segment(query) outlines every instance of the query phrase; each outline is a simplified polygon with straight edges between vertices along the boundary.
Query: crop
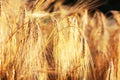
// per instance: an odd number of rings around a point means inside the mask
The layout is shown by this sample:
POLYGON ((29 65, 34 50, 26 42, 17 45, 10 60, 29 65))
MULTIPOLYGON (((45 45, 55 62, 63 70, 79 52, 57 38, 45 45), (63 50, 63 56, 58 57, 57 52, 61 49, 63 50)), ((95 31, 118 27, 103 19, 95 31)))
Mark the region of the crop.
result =
POLYGON ((34 3, 33 7, 26 6, 24 1, 20 0, 0 0, 0 80, 119 80, 120 78, 120 68, 119 70, 120 64, 120 13, 117 11, 110 11, 113 15, 107 18, 101 11, 97 11, 92 15, 89 10, 95 6, 100 2, 96 0, 94 1, 89 0, 85 2, 82 0, 77 4, 74 7, 70 8, 70 6, 64 6, 59 2, 53 6, 55 6, 54 11, 50 13, 46 5, 52 2, 48 1, 50 0, 45 1, 43 0, 39 0, 35 3, 34 3))

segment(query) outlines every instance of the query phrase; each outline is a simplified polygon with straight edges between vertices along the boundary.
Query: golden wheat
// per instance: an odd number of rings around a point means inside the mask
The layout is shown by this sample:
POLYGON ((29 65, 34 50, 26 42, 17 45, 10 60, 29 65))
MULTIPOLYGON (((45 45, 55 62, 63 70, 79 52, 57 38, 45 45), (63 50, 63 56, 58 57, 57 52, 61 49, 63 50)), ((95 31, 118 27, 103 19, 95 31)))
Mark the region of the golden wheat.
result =
POLYGON ((78 3, 78 4, 71 8, 56 4, 55 10, 51 13, 45 10, 50 1, 38 0, 32 8, 28 10, 28 9, 22 0, 0 0, 0 80, 119 80, 120 78, 120 49, 120 23, 119 21, 120 13, 116 11, 112 11, 113 14, 114 15, 108 18, 98 11, 97 10, 93 16, 88 12, 90 7, 91 9, 94 3, 94 7, 98 3, 97 0, 93 1, 89 0, 86 2, 82 1, 78 3), (61 7, 58 9, 59 5, 61 7))

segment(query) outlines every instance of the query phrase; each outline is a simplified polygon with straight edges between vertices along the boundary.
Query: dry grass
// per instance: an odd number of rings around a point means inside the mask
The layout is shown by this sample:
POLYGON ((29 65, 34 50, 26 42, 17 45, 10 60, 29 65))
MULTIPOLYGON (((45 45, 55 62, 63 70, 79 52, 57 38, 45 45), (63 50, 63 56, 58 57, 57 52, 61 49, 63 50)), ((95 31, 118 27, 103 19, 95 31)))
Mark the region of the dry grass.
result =
MULTIPOLYGON (((44 0, 38 1, 34 6, 31 11, 26 10, 24 3, 20 0, 0 0, 0 80, 119 80, 120 78, 120 35, 120 13, 116 11, 112 11, 113 16, 107 18, 100 12, 96 11, 93 17, 88 12, 89 8, 87 7, 92 5, 90 0, 84 4, 84 1, 79 3, 83 7, 75 6, 71 9, 62 5, 60 8, 56 7, 57 11, 50 13, 44 11, 44 8, 46 8, 47 2, 44 2, 44 0), (38 7, 41 5, 43 7, 38 7), (41 9, 43 11, 38 11, 41 9)), ((97 3, 94 0, 93 3, 97 3)))

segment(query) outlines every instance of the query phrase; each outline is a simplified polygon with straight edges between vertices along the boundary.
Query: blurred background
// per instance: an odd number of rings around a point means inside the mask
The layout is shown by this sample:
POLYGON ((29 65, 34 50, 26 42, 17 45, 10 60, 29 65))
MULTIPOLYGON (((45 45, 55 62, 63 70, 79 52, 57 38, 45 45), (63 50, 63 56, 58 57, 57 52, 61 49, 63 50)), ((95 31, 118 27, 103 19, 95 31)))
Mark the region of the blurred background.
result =
MULTIPOLYGON (((95 8, 96 9, 97 9, 103 12, 104 13, 109 12, 107 11, 115 10, 120 11, 120 0, 101 0, 102 3, 101 5, 95 8)), ((66 5, 73 4, 77 1, 80 1, 78 0, 64 0, 66 1, 62 4, 66 5)), ((100 0, 99 0, 99 1, 100 1, 100 0)))
MULTIPOLYGON (((120 0, 98 0, 100 2, 100 5, 97 6, 97 4, 95 8, 93 8, 93 11, 98 10, 102 11, 103 13, 106 13, 112 10, 117 10, 117 11, 120 11, 120 0)), ((75 5, 77 3, 77 1, 79 2, 79 1, 81 1, 81 0, 46 0, 46 1, 49 1, 52 2, 49 7, 50 7, 53 5, 57 2, 58 2, 58 1, 61 2, 63 5, 72 6, 75 5)), ((29 3, 33 2, 38 0, 28 0, 29 3)), ((84 2, 89 0, 83 0, 84 2)), ((94 0, 93 0, 94 1, 94 0)), ((97 0, 96 0, 97 1, 97 0)))
POLYGON ((97 8, 101 10, 101 11, 105 13, 109 11, 114 10, 120 11, 120 0, 104 0, 106 1, 103 0, 103 2, 104 4, 98 7, 97 8))

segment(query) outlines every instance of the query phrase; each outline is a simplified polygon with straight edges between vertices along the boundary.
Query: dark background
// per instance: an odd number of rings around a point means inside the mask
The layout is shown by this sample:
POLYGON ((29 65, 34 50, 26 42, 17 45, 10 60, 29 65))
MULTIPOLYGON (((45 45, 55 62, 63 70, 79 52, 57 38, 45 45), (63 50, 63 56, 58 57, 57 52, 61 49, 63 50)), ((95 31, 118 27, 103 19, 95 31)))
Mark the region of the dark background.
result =
POLYGON ((102 5, 97 8, 99 9, 103 12, 105 13, 109 11, 114 10, 120 11, 120 0, 107 0, 104 2, 106 3, 102 5))
MULTIPOLYGON (((103 2, 103 4, 95 8, 94 7, 93 13, 95 10, 99 10, 103 12, 104 13, 106 13, 112 10, 115 10, 120 11, 120 0, 99 0, 102 4, 103 2)), ((81 1, 79 0, 64 0, 64 1, 63 4, 64 5, 74 5, 77 1, 81 1)), ((27 0, 31 2, 32 1, 37 1, 35 0, 27 0)), ((60 1, 60 0, 56 0, 53 4, 58 1, 60 1)), ((61 0, 62 2, 63 0, 61 0)), ((87 0, 83 0, 85 1, 87 0)))
MULTIPOLYGON (((120 0, 100 0, 103 4, 95 8, 95 10, 99 10, 103 12, 104 13, 106 13, 112 10, 115 10, 120 11, 120 0)), ((64 0, 66 1, 62 4, 67 5, 73 4, 77 1, 79 0, 64 0)))

